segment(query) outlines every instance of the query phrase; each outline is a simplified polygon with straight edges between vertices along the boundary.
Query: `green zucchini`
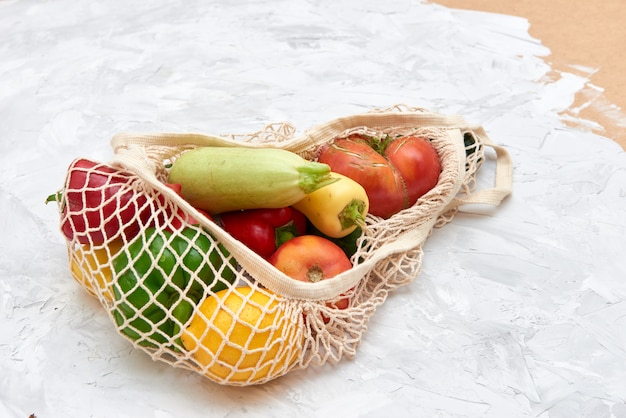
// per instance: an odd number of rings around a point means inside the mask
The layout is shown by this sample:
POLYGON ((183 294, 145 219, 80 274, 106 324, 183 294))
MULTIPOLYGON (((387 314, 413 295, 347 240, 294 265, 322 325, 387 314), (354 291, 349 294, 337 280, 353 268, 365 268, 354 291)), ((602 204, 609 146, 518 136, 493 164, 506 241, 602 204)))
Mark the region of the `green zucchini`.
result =
POLYGON ((307 194, 336 181, 331 175, 330 167, 326 164, 309 161, 292 152, 286 150, 269 148, 219 147, 199 147, 183 153, 175 160, 170 169, 168 183, 180 183, 182 197, 196 208, 215 214, 234 210, 260 208, 277 208, 289 206, 303 199, 307 194))

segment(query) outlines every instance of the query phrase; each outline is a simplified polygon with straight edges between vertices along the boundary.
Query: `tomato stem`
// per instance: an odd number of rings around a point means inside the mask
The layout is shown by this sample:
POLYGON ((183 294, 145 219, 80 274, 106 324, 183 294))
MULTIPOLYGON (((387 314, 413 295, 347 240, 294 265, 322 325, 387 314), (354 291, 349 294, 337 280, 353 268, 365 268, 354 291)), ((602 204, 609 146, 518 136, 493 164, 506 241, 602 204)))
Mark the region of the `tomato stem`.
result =
POLYGON ((370 147, 376 151, 379 155, 385 155, 385 150, 394 139, 390 135, 386 134, 386 135, 379 137, 369 137, 369 143, 370 147))
POLYGON ((318 282, 324 279, 324 272, 322 268, 316 263, 316 264, 312 266, 307 270, 306 275, 307 280, 314 283, 318 282))

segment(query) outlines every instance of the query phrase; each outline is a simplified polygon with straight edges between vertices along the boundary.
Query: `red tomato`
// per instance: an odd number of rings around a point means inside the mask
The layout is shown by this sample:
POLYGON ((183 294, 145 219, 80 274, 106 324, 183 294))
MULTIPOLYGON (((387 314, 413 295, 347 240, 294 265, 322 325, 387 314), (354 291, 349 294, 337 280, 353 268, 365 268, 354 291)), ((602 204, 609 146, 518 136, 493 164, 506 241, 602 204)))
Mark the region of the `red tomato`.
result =
POLYGON ((315 282, 331 278, 351 268, 352 264, 346 254, 338 245, 323 237, 312 235, 302 235, 290 239, 279 247, 270 258, 269 262, 288 276, 297 280, 308 282, 315 282))
POLYGON ((361 184, 367 192, 370 203, 369 212, 374 215, 387 218, 398 212, 415 204, 416 200, 437 185, 441 168, 437 152, 428 140, 422 137, 408 136, 390 140, 386 138, 378 139, 356 134, 345 138, 336 139, 333 143, 323 149, 317 161, 330 165, 333 171, 351 178, 361 184))
POLYGON ((421 137, 409 136, 411 137, 402 137, 392 142, 385 150, 385 156, 401 175, 404 180, 408 197, 409 206, 413 205, 418 199, 430 190, 437 184, 441 170, 440 161, 436 151, 429 141, 421 137))
POLYGON ((381 155, 374 150, 369 144, 358 137, 353 136, 348 138, 335 140, 331 145, 322 150, 318 161, 329 165, 333 171, 345 175, 360 184, 366 191, 370 204, 369 213, 379 216, 396 213, 406 207, 406 203, 404 196, 404 186, 401 178, 393 166, 381 155))
MULTIPOLYGON (((321 280, 329 279, 351 268, 352 264, 346 254, 338 245, 323 237, 312 235, 302 235, 291 239, 280 246, 268 261, 279 270, 294 279, 307 282, 317 282, 321 280)), ((328 302, 326 306, 337 309, 347 309, 350 302, 348 298, 342 298, 333 302, 328 302)), ((323 322, 329 322, 329 318, 322 314, 323 322)))

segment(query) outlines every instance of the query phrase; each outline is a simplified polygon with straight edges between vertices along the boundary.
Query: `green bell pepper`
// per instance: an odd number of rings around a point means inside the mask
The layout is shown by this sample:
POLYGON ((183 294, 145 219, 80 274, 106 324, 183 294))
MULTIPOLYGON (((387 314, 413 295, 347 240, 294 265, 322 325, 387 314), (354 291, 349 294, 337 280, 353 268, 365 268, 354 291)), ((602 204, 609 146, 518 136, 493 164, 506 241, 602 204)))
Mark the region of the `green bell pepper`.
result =
POLYGON ((208 237, 208 233, 197 226, 188 226, 175 233, 150 227, 146 229, 139 239, 134 240, 127 249, 119 252, 112 262, 116 280, 113 287, 115 299, 113 310, 114 318, 122 333, 144 346, 153 347, 165 343, 177 334, 190 318, 195 305, 202 299, 206 291, 216 292, 225 288, 235 280, 236 265, 234 261, 222 267, 224 257, 228 256, 227 250, 221 245, 214 245, 208 237), (212 268, 221 269, 221 275, 216 277, 212 268))

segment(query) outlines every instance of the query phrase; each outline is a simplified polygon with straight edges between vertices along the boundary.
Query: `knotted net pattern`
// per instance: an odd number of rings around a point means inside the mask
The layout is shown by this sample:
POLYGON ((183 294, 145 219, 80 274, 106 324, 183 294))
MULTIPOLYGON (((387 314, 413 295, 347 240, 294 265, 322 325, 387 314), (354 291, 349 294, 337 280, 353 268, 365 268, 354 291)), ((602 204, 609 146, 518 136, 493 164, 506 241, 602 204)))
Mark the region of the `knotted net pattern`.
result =
POLYGON ((294 126, 275 123, 256 133, 218 137, 195 134, 120 135, 111 141, 116 155, 111 163, 85 168, 70 166, 60 206, 61 225, 81 232, 66 240, 72 275, 97 298, 109 314, 119 333, 154 359, 197 372, 220 384, 241 385, 261 384, 293 370, 353 358, 372 315, 393 289, 411 282, 421 273, 422 245, 434 229, 449 223, 458 209, 458 198, 471 194, 476 185, 475 178, 484 158, 483 138, 457 120, 414 108, 400 106, 328 122, 297 136, 294 126), (330 280, 306 285, 288 278, 196 210, 165 184, 171 163, 184 152, 198 146, 225 146, 276 147, 289 150, 314 161, 325 143, 356 133, 371 135, 414 135, 427 137, 436 149, 443 167, 438 184, 411 207, 385 219, 369 215, 356 252, 351 259, 354 268, 330 280), (99 222, 111 226, 98 236, 89 226, 99 222), (77 186, 69 180, 71 171, 79 171, 84 181, 77 186), (99 202, 95 207, 75 209, 70 202, 99 202), (333 304, 348 298, 350 307, 338 310, 333 304), (99 177, 111 167, 115 170, 103 182, 99 177))

